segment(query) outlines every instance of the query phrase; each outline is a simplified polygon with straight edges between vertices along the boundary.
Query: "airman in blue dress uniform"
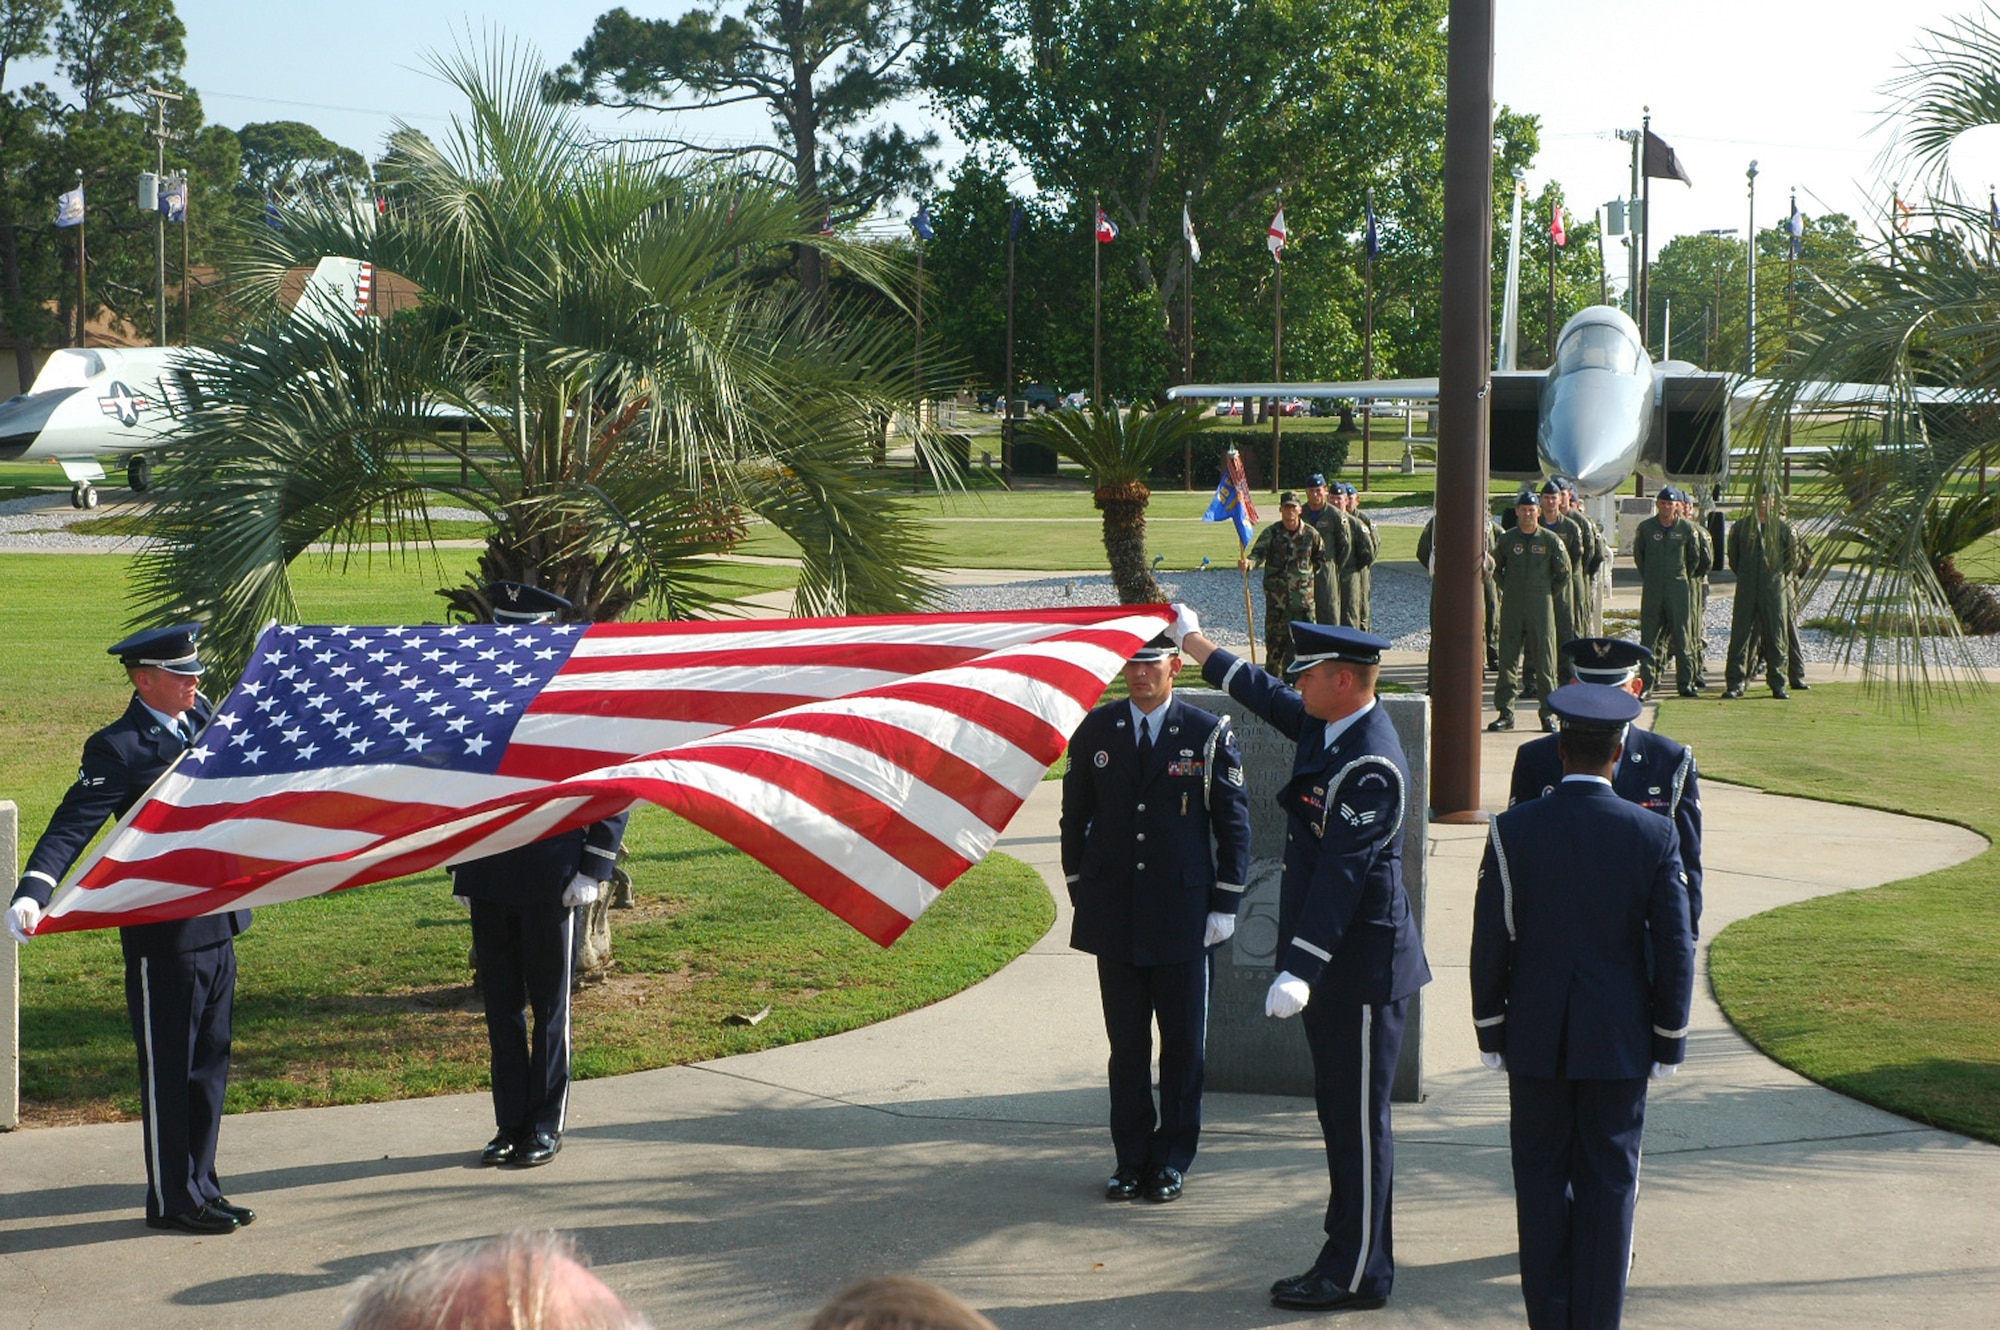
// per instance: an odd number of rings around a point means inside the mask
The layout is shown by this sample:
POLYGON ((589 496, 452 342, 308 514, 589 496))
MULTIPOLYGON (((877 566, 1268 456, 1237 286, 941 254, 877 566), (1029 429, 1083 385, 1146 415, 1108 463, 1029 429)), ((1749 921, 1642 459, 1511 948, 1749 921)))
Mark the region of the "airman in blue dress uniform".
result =
POLYGON ((1470 968, 1474 1025, 1484 1063, 1509 1075, 1510 1130, 1523 1296, 1532 1330, 1614 1330, 1620 1323, 1629 1267, 1648 1079, 1670 1075, 1685 1058, 1695 949, 1674 824, 1617 797, 1610 784, 1627 728, 1640 709, 1638 697, 1620 688, 1578 682, 1558 689, 1547 699, 1562 723, 1559 737, 1565 775, 1553 793, 1512 807, 1493 821, 1476 888, 1470 968), (1588 864, 1546 853, 1548 845, 1589 846, 1588 864))
MULTIPOLYGON (((578 948, 578 909, 594 902, 602 884, 612 876, 628 815, 622 814, 497 854, 450 866, 454 892, 469 909, 491 1055, 491 1086, 497 1132, 481 1154, 481 1164, 532 1167, 548 1163, 560 1149, 570 1081, 570 997, 578 948), (526 1009, 533 1010, 534 1026, 530 1041, 526 1009)), ((485 587, 496 624, 552 623, 571 603, 556 594, 511 581, 485 587)))
MULTIPOLYGON (((1702 819, 1698 769, 1691 749, 1652 730, 1629 725, 1613 779, 1613 790, 1623 799, 1669 818, 1676 828, 1689 899, 1690 919, 1697 937, 1702 905, 1702 819)), ((1576 681, 1622 688, 1642 699, 1645 691, 1644 672, 1653 663, 1653 653, 1639 643, 1612 638, 1583 638, 1571 641, 1563 648, 1576 681)), ((1544 735, 1522 745, 1515 754, 1509 797, 1509 807, 1552 792, 1562 779, 1563 771, 1557 736, 1544 735)))
POLYGON ((1250 860, 1250 820, 1239 747, 1228 719, 1173 698, 1173 680, 1182 665, 1177 647, 1163 636, 1136 651, 1124 671, 1130 698, 1102 705, 1087 715, 1073 736, 1062 790, 1061 853, 1074 915, 1071 946, 1095 956, 1109 1044, 1110 1123, 1117 1169, 1105 1188, 1108 1200, 1177 1200, 1198 1145, 1213 948, 1233 936, 1250 860), (1160 1030, 1160 1104, 1156 1115, 1152 1090, 1152 1029, 1156 1019, 1160 1030))
MULTIPOLYGON (((226 1234, 253 1221, 255 1212, 224 1197, 216 1171, 216 1153, 229 1068, 236 962, 232 940, 250 924, 251 911, 241 910, 121 928, 128 1012, 137 1049, 148 1190, 145 1211, 149 1227, 210 1235, 226 1234)), ((29 941, 55 889, 108 818, 122 817, 192 744, 214 710, 197 689, 203 667, 195 644, 201 625, 183 624, 142 631, 107 649, 123 663, 136 691, 123 716, 85 741, 80 771, 32 852, 9 908, 9 927, 18 941, 29 941)))
POLYGON ((1182 645, 1203 666, 1204 675, 1298 744, 1292 778, 1277 797, 1287 816, 1279 921, 1279 970, 1266 997, 1266 1014, 1283 1019, 1300 1013, 1313 1061, 1316 1101, 1326 1147, 1331 1188, 1322 1249, 1310 1269, 1271 1286, 1274 1305, 1301 1310, 1363 1310, 1382 1306, 1390 1294, 1394 1273, 1390 1209, 1393 1157, 1389 1099, 1410 999, 1431 977, 1402 875, 1401 837, 1410 781, 1397 734, 1374 694, 1385 639, 1356 629, 1292 622, 1294 689, 1263 674, 1192 630, 1182 645))

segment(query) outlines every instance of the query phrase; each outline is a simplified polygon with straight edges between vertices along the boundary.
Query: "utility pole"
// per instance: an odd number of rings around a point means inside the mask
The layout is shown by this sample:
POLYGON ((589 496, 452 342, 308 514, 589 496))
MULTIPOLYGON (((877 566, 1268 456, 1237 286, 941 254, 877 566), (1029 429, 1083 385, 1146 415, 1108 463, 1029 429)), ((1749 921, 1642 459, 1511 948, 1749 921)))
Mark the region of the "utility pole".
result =
POLYGON ((1755 182, 1758 172, 1757 160, 1752 159, 1746 173, 1748 197, 1748 225, 1746 345, 1746 373, 1754 376, 1757 372, 1756 337, 1756 273, 1755 182))
MULTIPOLYGON (((166 346, 165 263, 165 213, 158 207, 157 192, 155 199, 156 227, 156 268, 155 345, 166 346)), ((182 95, 146 86, 139 94, 153 99, 155 120, 149 131, 156 141, 156 191, 165 178, 164 150, 167 139, 179 136, 165 128, 164 121, 165 104, 169 101, 178 102, 183 100, 182 95)))

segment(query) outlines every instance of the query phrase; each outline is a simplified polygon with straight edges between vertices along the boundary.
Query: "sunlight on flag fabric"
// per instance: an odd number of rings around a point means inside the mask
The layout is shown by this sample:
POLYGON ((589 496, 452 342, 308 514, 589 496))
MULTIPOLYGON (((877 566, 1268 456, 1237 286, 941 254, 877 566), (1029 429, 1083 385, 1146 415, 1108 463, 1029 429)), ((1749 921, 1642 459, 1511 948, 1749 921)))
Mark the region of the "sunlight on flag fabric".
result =
POLYGON ((301 899, 489 855, 652 801, 739 847, 876 942, 887 946, 957 877, 986 854, 1125 660, 1173 617, 1163 605, 970 614, 657 624, 267 628, 243 677, 194 744, 74 873, 38 931, 57 932, 152 922, 301 899))

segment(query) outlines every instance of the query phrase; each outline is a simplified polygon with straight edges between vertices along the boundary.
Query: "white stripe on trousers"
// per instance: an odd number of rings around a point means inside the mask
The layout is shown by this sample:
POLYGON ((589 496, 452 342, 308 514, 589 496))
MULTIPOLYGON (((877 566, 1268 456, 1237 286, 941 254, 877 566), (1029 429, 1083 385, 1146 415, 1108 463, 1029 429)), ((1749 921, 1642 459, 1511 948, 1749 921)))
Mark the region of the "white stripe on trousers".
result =
POLYGON ((167 1215, 164 1206, 162 1159, 159 1138, 160 1091, 157 1074, 157 1062, 153 1045, 153 1019, 150 989, 150 958, 142 957, 140 961, 142 1023, 143 1036, 140 1051, 145 1069, 144 1078, 148 1093, 143 1104, 147 1154, 151 1164, 151 1185, 155 1210, 163 1217, 167 1215))
POLYGON ((1373 1242, 1372 1225, 1373 1207, 1372 1184, 1372 1165, 1374 1117, 1371 1100, 1372 1066, 1372 1006, 1363 1004, 1361 1008, 1359 1102, 1361 1129, 1361 1236, 1356 1265, 1348 1287, 1350 1293, 1357 1293, 1366 1271, 1373 1242))
POLYGON ((556 1128, 559 1135, 566 1127, 571 1047, 570 1038, 570 1013, 572 972, 574 963, 574 935, 578 911, 589 907, 573 907, 568 911, 564 931, 563 983, 557 1006, 557 1018, 559 1022, 560 1044, 559 1049, 551 1042, 550 1055, 552 1061, 559 1053, 565 1072, 563 1089, 556 1128))

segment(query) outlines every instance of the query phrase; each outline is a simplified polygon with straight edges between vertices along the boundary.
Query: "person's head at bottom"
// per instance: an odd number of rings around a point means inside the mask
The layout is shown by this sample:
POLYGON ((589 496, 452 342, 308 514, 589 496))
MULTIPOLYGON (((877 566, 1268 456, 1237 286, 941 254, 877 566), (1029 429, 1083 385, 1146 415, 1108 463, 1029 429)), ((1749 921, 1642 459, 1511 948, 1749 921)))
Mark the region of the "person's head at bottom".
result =
POLYGON ((651 1322, 631 1310, 586 1267, 569 1238, 553 1232, 518 1231, 475 1242, 447 1244, 372 1274, 359 1283, 339 1326, 341 1330, 651 1330, 651 1322))
POLYGON ((1609 780, 1613 776, 1623 745, 1627 727, 1642 711, 1640 699, 1626 688, 1597 683, 1577 682, 1558 687, 1549 694, 1547 703, 1561 723, 1557 745, 1565 775, 1594 775, 1609 780))
POLYGON ((836 1294, 809 1323, 808 1330, 997 1330, 991 1321, 952 1294, 924 1280, 908 1276, 880 1276, 853 1283, 836 1294))

